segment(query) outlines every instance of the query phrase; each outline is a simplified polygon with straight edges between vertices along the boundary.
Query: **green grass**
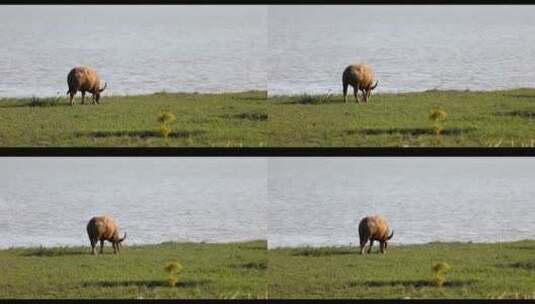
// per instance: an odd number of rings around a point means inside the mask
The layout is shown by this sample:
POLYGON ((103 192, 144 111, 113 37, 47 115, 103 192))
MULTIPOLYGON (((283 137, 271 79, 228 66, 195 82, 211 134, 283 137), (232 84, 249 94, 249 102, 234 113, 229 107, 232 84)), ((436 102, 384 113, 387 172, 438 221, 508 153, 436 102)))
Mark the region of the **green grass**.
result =
POLYGON ((375 247, 370 255, 359 255, 355 247, 283 248, 266 250, 266 241, 245 242, 220 244, 168 242, 156 245, 124 246, 121 254, 113 256, 111 246, 106 246, 104 255, 91 256, 88 247, 20 248, 0 250, 0 298, 228 298, 456 298, 535 298, 535 241, 524 241, 488 244, 480 243, 433 243, 422 245, 390 246, 386 255, 379 255, 375 247), (443 287, 435 287, 432 283, 433 276, 432 267, 434 262, 444 262, 452 267, 445 275, 446 281, 443 287), (163 268, 171 262, 179 262, 183 267, 175 287, 168 286, 169 273, 163 268))
POLYGON ((370 255, 360 255, 355 247, 291 248, 268 249, 269 262, 268 273, 269 298, 499 298, 535 298, 535 241, 520 241, 505 243, 433 243, 422 245, 389 246, 386 255, 378 254, 376 246, 370 255), (435 287, 431 282, 433 276, 432 267, 434 262, 445 262, 452 267, 445 275, 447 280, 443 287, 435 287))
POLYGON ((158 93, 150 95, 111 97, 103 96, 101 105, 79 104, 80 96, 73 108, 69 106, 66 97, 52 98, 0 99, 0 146, 36 147, 81 146, 137 147, 143 146, 204 147, 427 147, 535 147, 535 89, 516 89, 503 91, 480 92, 462 91, 432 91, 413 93, 372 95, 368 104, 356 104, 351 96, 345 105, 341 95, 308 95, 267 97, 266 91, 255 91, 236 93, 202 94, 190 93, 158 93), (447 119, 441 123, 443 130, 440 136, 434 135, 433 123, 428 117, 435 106, 447 111, 447 119), (171 132, 167 139, 161 135, 158 116, 162 111, 169 111, 177 117, 169 126, 171 132))
POLYGON ((247 92, 212 94, 180 93, 158 93, 151 95, 109 97, 103 96, 99 105, 91 105, 88 98, 85 105, 80 105, 80 96, 77 96, 75 105, 70 107, 67 97, 57 98, 48 98, 4 99, 0 100, 0 146, 35 147, 88 146, 109 146, 113 147, 144 146, 155 146, 254 147, 262 147, 267 145, 268 137, 266 101, 266 91, 251 91, 247 92), (176 120, 170 123, 171 132, 166 139, 160 133, 161 123, 157 121, 161 111, 167 110, 176 115, 176 120))
POLYGON ((319 147, 383 147, 387 146, 408 147, 472 147, 512 147, 535 147, 535 89, 517 89, 515 90, 486 92, 454 91, 430 91, 418 93, 390 94, 377 94, 371 96, 368 104, 356 104, 353 96, 348 96, 348 103, 344 104, 342 95, 318 95, 280 96, 270 97, 270 146, 319 147), (443 135, 438 137, 433 134, 433 122, 428 119, 433 107, 440 107, 448 113, 448 119, 443 123, 444 127, 443 135))
POLYGON ((0 251, 0 298, 267 298, 267 281, 266 276, 267 260, 266 241, 247 242, 220 244, 192 243, 163 243, 158 245, 124 246, 120 255, 113 255, 111 247, 107 244, 104 255, 94 256, 89 254, 89 247, 40 248, 15 248, 0 251), (169 275, 164 268, 168 262, 180 262, 184 268, 180 273, 175 287, 169 287, 167 280, 169 275))

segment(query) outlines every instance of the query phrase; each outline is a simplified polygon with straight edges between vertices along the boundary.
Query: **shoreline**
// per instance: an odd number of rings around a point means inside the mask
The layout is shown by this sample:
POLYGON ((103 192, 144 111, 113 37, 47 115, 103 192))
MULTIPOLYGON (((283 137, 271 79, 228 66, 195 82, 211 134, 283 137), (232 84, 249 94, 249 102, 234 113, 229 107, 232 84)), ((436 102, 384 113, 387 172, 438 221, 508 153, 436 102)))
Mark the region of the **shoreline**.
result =
MULTIPOLYGON (((152 247, 164 245, 236 245, 259 242, 265 242, 267 245, 266 250, 298 250, 302 249, 311 250, 336 250, 359 249, 359 245, 340 245, 312 246, 308 245, 290 246, 285 246, 269 247, 269 241, 264 239, 250 239, 252 240, 229 241, 177 241, 173 240, 156 243, 143 243, 125 244, 125 248, 133 248, 152 247)), ((519 240, 483 242, 465 241, 435 241, 423 243, 410 243, 398 244, 394 242, 389 242, 389 248, 408 248, 432 246, 445 246, 472 245, 476 246, 481 245, 497 245, 517 243, 528 242, 535 242, 535 239, 521 239, 519 240)), ((54 249, 71 250, 91 247, 88 245, 55 245, 51 246, 43 245, 38 245, 34 246, 22 246, 0 247, 0 252, 12 250, 50 250, 54 249)), ((104 248, 111 247, 111 243, 105 242, 104 248)), ((379 245, 375 242, 374 248, 379 245)))
MULTIPOLYGON (((305 91, 297 93, 271 94, 268 89, 245 89, 241 90, 219 91, 164 91, 144 92, 129 94, 130 93, 109 94, 103 93, 100 98, 150 97, 156 95, 197 95, 201 96, 206 95, 244 94, 247 93, 266 93, 266 99, 291 98, 296 98, 305 96, 316 97, 323 97, 327 96, 338 97, 343 97, 342 90, 329 90, 323 93, 317 92, 310 93, 305 91)), ((512 87, 510 88, 503 88, 481 89, 474 90, 470 89, 465 89, 433 88, 422 90, 397 90, 399 91, 392 90, 372 92, 372 96, 391 96, 412 94, 431 93, 479 93, 504 92, 520 90, 534 90, 535 87, 512 87)), ((32 99, 59 99, 68 98, 68 94, 57 94, 55 95, 32 95, 10 96, 0 96, 0 102, 8 100, 13 101, 32 99)), ((348 97, 353 97, 351 87, 348 91, 348 97)), ((76 99, 81 97, 80 92, 77 92, 76 99)), ((89 97, 92 95, 87 93, 89 97)))
MULTIPOLYGON (((396 91, 394 90, 376 91, 372 91, 372 96, 379 96, 402 95, 408 94, 429 93, 435 92, 456 93, 480 93, 499 92, 503 92, 519 90, 531 90, 535 89, 535 87, 512 87, 508 88, 476 89, 439 88, 433 88, 421 90, 407 90, 409 91, 401 90, 396 91)), ((334 90, 328 90, 322 93, 316 92, 311 93, 305 92, 293 93, 273 94, 268 91, 268 98, 282 98, 286 97, 289 98, 302 97, 303 95, 315 97, 326 96, 339 96, 339 97, 343 95, 341 87, 334 90)), ((353 96, 353 92, 351 87, 349 87, 348 92, 348 96, 353 96)))
MULTIPOLYGON (((102 93, 101 98, 117 98, 140 97, 151 97, 157 95, 175 95, 179 96, 190 95, 206 96, 213 95, 238 94, 263 93, 265 92, 267 95, 267 90, 263 89, 251 89, 249 90, 225 91, 164 91, 159 91, 143 93, 125 94, 107 94, 104 92, 102 93)), ((5 101, 22 101, 34 99, 46 99, 44 100, 53 99, 68 99, 69 95, 67 94, 59 94, 55 95, 35 95, 13 96, 0 96, 0 102, 5 101)), ((81 98, 81 93, 78 91, 74 98, 78 100, 81 98)), ((91 93, 87 92, 85 96, 91 98, 91 93)))
MULTIPOLYGON (((126 248, 131 248, 154 247, 165 245, 240 245, 249 243, 264 242, 268 241, 261 239, 250 239, 252 240, 228 241, 178 241, 172 240, 168 241, 164 241, 157 243, 137 243, 131 244, 125 243, 123 246, 126 248)), ((56 250, 54 249, 68 250, 85 249, 90 248, 89 241, 88 241, 87 245, 57 245, 49 246, 45 245, 25 246, 0 247, 0 252, 3 252, 13 250, 56 250)), ((104 248, 112 248, 109 242, 104 242, 104 248)), ((97 244, 97 249, 101 246, 97 244)))
MULTIPOLYGON (((450 245, 494 245, 507 244, 519 242, 535 242, 535 238, 533 239, 521 239, 517 240, 497 241, 434 241, 422 243, 398 243, 389 241, 388 245, 390 249, 391 248, 404 248, 421 247, 437 245, 439 246, 450 245)), ((359 244, 337 245, 322 245, 318 246, 310 245, 284 246, 270 247, 268 242, 268 250, 293 250, 297 249, 318 250, 324 250, 355 249, 359 249, 359 244)), ((374 243, 374 248, 379 246, 377 242, 374 243)))

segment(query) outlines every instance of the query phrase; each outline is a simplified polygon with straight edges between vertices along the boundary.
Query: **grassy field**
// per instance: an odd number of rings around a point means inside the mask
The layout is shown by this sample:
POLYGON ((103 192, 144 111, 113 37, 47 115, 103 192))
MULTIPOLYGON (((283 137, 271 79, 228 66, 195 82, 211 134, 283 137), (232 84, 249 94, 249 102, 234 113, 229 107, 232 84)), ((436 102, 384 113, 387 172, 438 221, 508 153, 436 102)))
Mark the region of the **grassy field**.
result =
POLYGON ((105 255, 93 256, 89 254, 89 247, 46 248, 14 248, 0 251, 0 298, 267 298, 267 281, 266 276, 267 260, 266 241, 252 241, 250 242, 219 244, 191 243, 163 243, 158 245, 124 246, 120 255, 113 255, 110 246, 105 247, 105 255), (170 287, 167 282, 168 275, 164 268, 166 262, 178 262, 184 267, 175 287, 170 287))
POLYGON ((266 107, 266 92, 252 91, 250 92, 214 94, 160 93, 149 95, 110 97, 103 96, 99 105, 91 105, 88 97, 84 105, 80 105, 80 95, 76 99, 76 103, 72 108, 68 103, 68 97, 40 99, 0 99, 0 146, 37 147, 88 146, 129 147, 171 146, 238 147, 242 146, 262 147, 267 145, 268 135, 266 107), (157 120, 159 113, 164 110, 170 111, 176 115, 176 120, 170 124, 171 132, 167 139, 159 134, 160 124, 157 120))
POLYGON ((66 97, 43 99, 0 99, 0 146, 38 147, 47 146, 104 146, 113 147, 136 146, 218 147, 535 147, 535 89, 517 89, 504 91, 481 92, 461 91, 431 91, 415 93, 372 95, 369 104, 356 104, 351 96, 345 105, 341 95, 289 96, 268 97, 265 91, 213 94, 177 93, 159 93, 141 96, 103 97, 101 105, 78 104, 70 108, 66 97), (170 124, 172 132, 167 139, 160 136, 157 118, 161 110, 168 110, 176 114, 176 120, 170 124), (433 132, 429 115, 433 107, 439 107, 449 114, 443 125, 442 135, 437 136, 433 132))
POLYGON ((268 249, 269 262, 268 269, 269 298, 531 298, 535 298, 535 241, 520 241, 518 242, 486 244, 456 243, 432 243, 423 245, 389 246, 389 251, 384 255, 377 254, 377 248, 369 255, 359 255, 355 247, 294 248, 268 249), (436 287, 430 282, 433 275, 431 268, 434 262, 447 262, 451 268, 446 275, 447 280, 443 287, 436 287))
POLYGON ((110 246, 106 247, 104 255, 90 256, 88 247, 17 248, 0 251, 0 298, 227 298, 451 298, 535 298, 535 241, 525 241, 489 244, 453 243, 433 243, 422 245, 390 246, 386 255, 377 254, 377 248, 369 255, 359 255, 355 247, 287 248, 266 250, 266 241, 218 244, 194 243, 163 243, 158 245, 124 246, 121 255, 113 255, 110 246), (446 275, 446 283, 441 287, 435 287, 431 281, 433 274, 430 268, 434 262, 446 262, 452 267, 446 275), (167 263, 177 261, 185 268, 173 288, 167 282, 168 275, 163 268, 167 263))
POLYGON ((356 104, 353 96, 348 98, 348 103, 344 105, 343 96, 284 96, 271 98, 270 109, 270 146, 333 147, 352 147, 357 146, 380 147, 390 146, 405 147, 427 147, 432 146, 463 147, 487 147, 491 146, 512 147, 535 147, 535 89, 518 89, 516 90, 485 92, 455 91, 430 91, 418 93, 390 94, 382 94, 372 95, 368 104, 356 104), (443 124, 444 130, 442 135, 434 136, 429 116, 433 107, 440 107, 448 113, 447 119, 443 124))

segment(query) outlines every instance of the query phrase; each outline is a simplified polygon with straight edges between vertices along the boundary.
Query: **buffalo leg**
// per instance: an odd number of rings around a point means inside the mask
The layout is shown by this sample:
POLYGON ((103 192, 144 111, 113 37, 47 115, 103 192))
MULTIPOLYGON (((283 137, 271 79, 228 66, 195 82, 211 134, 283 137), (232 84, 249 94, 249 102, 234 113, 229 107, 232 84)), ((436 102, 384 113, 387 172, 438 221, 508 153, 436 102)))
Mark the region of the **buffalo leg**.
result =
POLYGON ((70 91, 69 93, 70 95, 69 100, 71 107, 74 103, 74 97, 76 93, 76 91, 70 91))
POLYGON ((370 95, 370 91, 362 90, 362 94, 364 98, 365 103, 368 103, 368 99, 370 95))
POLYGON ((84 104, 85 94, 86 92, 85 91, 81 91, 81 97, 82 95, 81 100, 81 104, 84 104))
POLYGON ((354 92, 354 96, 356 100, 356 103, 359 103, 358 94, 359 89, 358 87, 354 87, 353 92, 354 92))
POLYGON ((383 255, 385 253, 386 245, 385 247, 385 243, 386 242, 382 241, 380 243, 380 251, 383 255))
POLYGON ((104 240, 100 240, 100 253, 103 254, 104 240))
POLYGON ((368 250, 368 254, 372 253, 371 252, 374 241, 373 239, 370 239, 370 242, 368 250))
POLYGON ((364 254, 364 249, 365 251, 366 244, 368 240, 369 239, 363 238, 360 241, 360 253, 361 255, 364 254))
POLYGON ((97 241, 93 239, 90 239, 91 246, 92 250, 91 251, 93 255, 96 255, 97 254, 96 250, 95 246, 96 248, 96 243, 97 241))
POLYGON ((345 83, 344 81, 343 86, 343 91, 344 99, 344 103, 347 103, 347 97, 348 83, 345 83))

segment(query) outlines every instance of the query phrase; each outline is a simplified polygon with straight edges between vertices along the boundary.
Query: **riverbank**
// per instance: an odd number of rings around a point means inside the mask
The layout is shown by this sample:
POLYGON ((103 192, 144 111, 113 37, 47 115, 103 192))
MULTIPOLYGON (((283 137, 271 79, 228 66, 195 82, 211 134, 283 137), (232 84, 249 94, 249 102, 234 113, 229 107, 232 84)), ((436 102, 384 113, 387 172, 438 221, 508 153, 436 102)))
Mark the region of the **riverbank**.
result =
POLYGON ((270 298, 531 298, 535 298, 535 240, 498 243, 432 243, 421 245, 408 245, 398 246, 390 244, 385 255, 377 254, 377 243, 370 255, 359 255, 357 247, 281 248, 268 250, 269 266, 267 273, 270 298), (446 262, 451 268, 445 275, 446 281, 443 287, 435 287, 431 281, 433 276, 432 265, 436 262, 446 262))
POLYGON ((163 298, 266 298, 267 242, 259 240, 246 242, 219 244, 197 243, 164 243, 156 245, 124 246, 120 255, 112 255, 113 250, 107 242, 104 255, 93 256, 89 254, 89 247, 23 248, 0 250, 0 264, 2 271, 0 278, 0 298, 163 298), (167 281, 168 275, 164 268, 167 262, 178 262, 183 266, 183 272, 179 274, 176 286, 170 287, 167 281))
POLYGON ((267 91, 208 94, 184 93, 158 93, 150 95, 103 97, 100 105, 81 104, 79 95, 74 107, 69 106, 66 97, 52 98, 0 99, 0 146, 31 147, 153 147, 161 146, 184 147, 535 147, 535 89, 517 89, 502 91, 430 91, 414 93, 386 94, 373 94, 368 104, 356 104, 351 95, 346 105, 341 95, 311 95, 267 97, 267 91), (168 124, 170 134, 165 139, 160 132, 159 113, 164 110, 171 111, 177 118, 168 124), (430 113, 436 107, 446 112, 447 118, 438 124, 429 119, 430 113), (435 134, 434 125, 441 129, 440 135, 435 134))
POLYGON ((432 243, 421 245, 391 245, 385 255, 378 254, 376 246, 370 255, 359 255, 357 247, 283 248, 266 250, 266 241, 256 241, 220 244, 192 243, 163 243, 158 245, 124 246, 120 255, 113 255, 111 247, 107 246, 104 255, 90 256, 88 247, 18 248, 0 250, 0 264, 2 268, 0 279, 0 298, 229 298, 454 298, 535 298, 535 258, 535 240, 513 242, 495 243, 432 243), (451 268, 445 275, 446 281, 442 287, 435 287, 431 281, 433 276, 431 268, 434 262, 446 262, 451 268), (169 262, 178 262, 184 267, 174 288, 167 284, 168 275, 163 268, 169 262))
POLYGON ((99 105, 90 105, 91 95, 86 95, 86 103, 82 106, 80 93, 76 96, 75 105, 71 107, 66 96, 58 98, 26 98, 18 99, 4 98, 0 100, 0 146, 33 147, 81 147, 96 146, 119 147, 153 147, 157 146, 204 147, 262 147, 268 145, 268 137, 266 101, 267 92, 263 91, 249 91, 236 93, 201 94, 193 93, 168 93, 162 92, 149 95, 123 96, 102 96, 99 105), (177 118, 167 124, 170 132, 166 139, 160 132, 161 123, 157 120, 161 111, 170 111, 177 118))
POLYGON ((270 138, 270 146, 314 147, 512 147, 535 147, 535 89, 517 89, 501 91, 443 91, 433 90, 424 92, 392 94, 372 94, 368 104, 356 104, 351 90, 346 105, 341 95, 322 95, 280 96, 270 97, 270 130, 273 135, 270 138), (447 119, 440 124, 443 130, 439 136, 434 135, 433 124, 429 117, 434 106, 447 112, 447 119))

